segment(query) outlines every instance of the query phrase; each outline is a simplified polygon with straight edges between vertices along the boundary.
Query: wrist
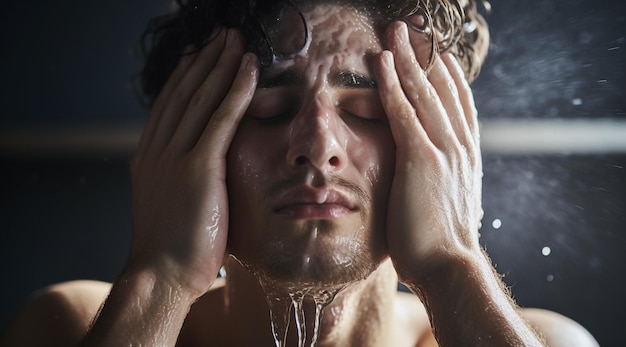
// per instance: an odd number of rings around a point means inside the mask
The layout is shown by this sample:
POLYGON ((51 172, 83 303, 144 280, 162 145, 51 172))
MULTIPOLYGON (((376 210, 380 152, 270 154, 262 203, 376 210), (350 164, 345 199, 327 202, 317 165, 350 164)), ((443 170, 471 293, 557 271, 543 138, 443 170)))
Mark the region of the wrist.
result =
POLYGON ((477 254, 458 255, 439 260, 425 267, 412 278, 403 283, 420 297, 427 310, 438 341, 441 346, 481 345, 487 342, 491 345, 542 346, 541 341, 521 317, 517 306, 487 257, 482 251, 477 254))
POLYGON ((147 280, 150 279, 160 284, 183 292, 187 295, 196 299, 203 295, 208 291, 215 281, 221 264, 221 260, 212 259, 201 266, 192 261, 185 260, 165 254, 143 254, 135 253, 129 260, 122 274, 127 274, 133 276, 141 276, 147 280))
POLYGON ((481 249, 470 252, 460 252, 453 254, 445 254, 433 255, 416 266, 408 270, 402 271, 402 275, 399 277, 400 281, 415 292, 419 292, 422 295, 427 295, 431 292, 441 293, 443 288, 447 288, 460 286, 460 289, 469 282, 475 281, 484 282, 490 282, 494 281, 500 283, 500 279, 495 272, 487 256, 481 249))
POLYGON ((448 284, 461 278, 477 272, 483 270, 485 266, 490 267, 489 261, 484 253, 480 249, 472 252, 468 251, 458 252, 445 252, 433 253, 423 259, 412 264, 394 264, 398 275, 399 281, 410 288, 414 288, 420 291, 429 290, 433 287, 438 287, 444 284, 448 284))
POLYGON ((162 275, 159 270, 144 268, 140 269, 136 268, 127 268, 114 283, 114 290, 124 291, 128 293, 133 297, 137 298, 137 306, 143 305, 142 311, 151 306, 157 306, 161 305, 170 307, 178 311, 187 312, 191 306, 201 295, 197 292, 184 287, 167 277, 162 275))
POLYGON ((115 282, 101 310, 84 340, 82 346, 156 345, 165 346, 174 346, 185 319, 192 305, 196 301, 196 296, 184 290, 179 286, 173 285, 154 272, 146 269, 139 270, 127 268, 115 282))

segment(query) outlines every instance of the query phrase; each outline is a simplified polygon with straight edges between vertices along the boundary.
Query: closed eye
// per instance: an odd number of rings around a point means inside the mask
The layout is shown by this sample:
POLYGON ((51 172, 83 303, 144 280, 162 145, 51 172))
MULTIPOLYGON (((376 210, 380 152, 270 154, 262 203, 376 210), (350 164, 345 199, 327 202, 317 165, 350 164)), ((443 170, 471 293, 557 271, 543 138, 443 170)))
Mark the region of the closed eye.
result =
POLYGON ((274 125, 279 124, 290 119, 294 113, 290 110, 289 110, 275 114, 274 112, 270 115, 265 115, 261 117, 255 117, 253 116, 249 118, 256 120, 259 125, 274 125))
POLYGON ((378 91, 374 89, 372 90, 355 90, 342 93, 337 107, 346 115, 368 123, 376 123, 386 121, 386 116, 378 95, 378 91))
POLYGON ((266 89, 258 89, 246 113, 246 117, 256 121, 261 125, 270 125, 277 124, 283 121, 290 119, 297 111, 299 103, 297 99, 293 94, 289 92, 288 88, 270 88, 266 89))

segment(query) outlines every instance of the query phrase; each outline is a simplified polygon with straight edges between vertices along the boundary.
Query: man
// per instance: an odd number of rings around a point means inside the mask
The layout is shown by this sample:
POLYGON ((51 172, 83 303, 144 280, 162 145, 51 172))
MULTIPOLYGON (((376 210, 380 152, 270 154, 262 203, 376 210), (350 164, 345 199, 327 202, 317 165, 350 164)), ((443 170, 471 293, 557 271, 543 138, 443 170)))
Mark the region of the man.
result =
POLYGON ((291 346, 308 344, 322 346, 487 346, 596 345, 592 337, 579 325, 557 314, 539 310, 522 310, 515 306, 477 241, 481 215, 481 168, 476 113, 467 80, 475 74, 484 54, 465 42, 486 42, 471 27, 481 23, 473 4, 422 1, 417 8, 408 2, 345 1, 337 2, 207 2, 181 3, 179 14, 162 26, 161 36, 147 68, 148 94, 158 94, 132 164, 134 237, 128 264, 115 283, 75 282, 51 286, 27 305, 5 334, 4 345, 165 346, 291 346), (395 291, 398 280, 411 289, 415 296, 395 291), (166 71, 167 83, 159 83, 159 69, 166 71), (223 264, 227 272, 224 279, 215 280, 223 264), (171 58, 176 57, 176 67, 170 74, 171 58), (464 22, 468 32, 460 39, 464 22))

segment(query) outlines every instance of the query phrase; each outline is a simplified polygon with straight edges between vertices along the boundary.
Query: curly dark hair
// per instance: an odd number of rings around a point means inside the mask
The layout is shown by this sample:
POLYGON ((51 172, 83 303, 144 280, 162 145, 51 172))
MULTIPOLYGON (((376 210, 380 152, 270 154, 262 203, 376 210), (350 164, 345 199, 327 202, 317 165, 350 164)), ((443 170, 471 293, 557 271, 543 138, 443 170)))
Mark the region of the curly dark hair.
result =
MULTIPOLYGON (((302 15, 298 6, 304 4, 328 3, 343 4, 363 10, 378 21, 388 23, 394 20, 404 20, 415 30, 426 33, 438 32, 442 35, 428 35, 431 39, 431 61, 438 52, 450 51, 459 59, 468 80, 472 81, 478 74, 488 51, 489 35, 486 22, 477 9, 476 0, 280 0, 176 0, 176 6, 173 12, 151 20, 143 36, 142 48, 145 58, 145 64, 140 76, 140 89, 147 103, 151 104, 158 95, 183 53, 185 47, 191 46, 199 49, 211 40, 215 28, 222 27, 232 27, 240 29, 246 43, 246 48, 258 55, 259 47, 265 45, 273 53, 273 46, 261 19, 276 15, 280 9, 289 5, 302 15), (421 27, 412 24, 411 17, 418 15, 424 20, 421 27)), ((260 60, 266 64, 271 64, 271 59, 260 60)))

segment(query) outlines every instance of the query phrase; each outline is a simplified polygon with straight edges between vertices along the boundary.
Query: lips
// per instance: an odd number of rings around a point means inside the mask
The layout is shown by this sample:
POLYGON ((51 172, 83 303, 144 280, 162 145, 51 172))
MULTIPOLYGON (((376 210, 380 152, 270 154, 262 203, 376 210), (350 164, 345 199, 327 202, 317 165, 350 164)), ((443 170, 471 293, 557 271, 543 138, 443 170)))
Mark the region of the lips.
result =
POLYGON ((298 219, 332 219, 341 217, 356 212, 358 209, 355 203, 347 197, 347 195, 340 191, 332 189, 317 189, 305 186, 288 191, 284 196, 282 196, 273 211, 279 214, 298 219))

